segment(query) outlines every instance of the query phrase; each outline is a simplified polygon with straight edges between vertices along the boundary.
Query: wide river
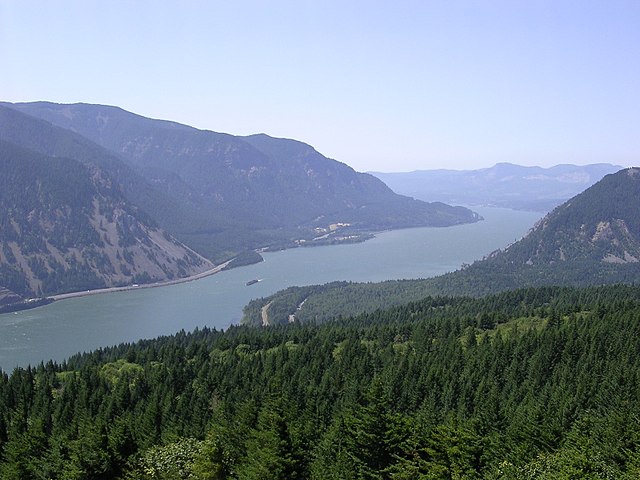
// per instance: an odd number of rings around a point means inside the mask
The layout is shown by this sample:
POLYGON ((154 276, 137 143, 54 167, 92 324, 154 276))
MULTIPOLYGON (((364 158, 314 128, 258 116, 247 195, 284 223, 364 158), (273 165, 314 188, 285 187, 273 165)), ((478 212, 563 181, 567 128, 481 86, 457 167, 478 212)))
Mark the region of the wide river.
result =
POLYGON ((492 208, 473 208, 486 218, 480 223, 444 228, 421 228, 398 230, 380 233, 374 239, 358 244, 294 249, 264 254, 264 262, 219 273, 196 281, 163 287, 104 294, 64 300, 32 310, 0 315, 0 369, 10 371, 16 366, 32 365, 50 359, 60 361, 77 352, 174 333, 182 329, 189 331, 197 327, 206 326, 223 329, 240 321, 243 306, 254 298, 266 296, 289 286, 316 284, 339 280, 346 280, 359 282, 428 277, 452 271, 522 237, 543 214, 492 208), (246 287, 246 281, 259 278, 259 283, 246 287))

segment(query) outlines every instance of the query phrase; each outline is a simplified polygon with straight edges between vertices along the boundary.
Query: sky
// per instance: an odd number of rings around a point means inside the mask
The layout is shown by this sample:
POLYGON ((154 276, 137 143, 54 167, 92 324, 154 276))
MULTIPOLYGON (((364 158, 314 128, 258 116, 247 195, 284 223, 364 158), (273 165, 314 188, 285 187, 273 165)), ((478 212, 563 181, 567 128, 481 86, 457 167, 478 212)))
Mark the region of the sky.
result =
POLYGON ((115 105, 148 117, 173 120, 199 128, 241 135, 261 133, 305 141, 324 154, 362 171, 407 171, 441 168, 464 169, 485 168, 499 162, 546 166, 562 163, 613 163, 625 166, 640 165, 640 0, 471 1, 441 0, 351 1, 347 0, 191 1, 0 0, 0 100, 14 102, 44 100, 63 103, 83 102, 115 105))

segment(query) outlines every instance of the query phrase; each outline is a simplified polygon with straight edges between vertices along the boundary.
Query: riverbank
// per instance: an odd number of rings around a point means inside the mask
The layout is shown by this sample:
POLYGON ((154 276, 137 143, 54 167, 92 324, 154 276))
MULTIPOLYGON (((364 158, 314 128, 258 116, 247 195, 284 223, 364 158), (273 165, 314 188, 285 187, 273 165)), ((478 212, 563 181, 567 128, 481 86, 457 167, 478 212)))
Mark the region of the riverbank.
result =
POLYGON ((30 299, 19 302, 4 305, 0 306, 0 314, 11 313, 18 313, 16 312, 32 309, 41 306, 47 305, 55 301, 49 297, 45 298, 30 299))
POLYGON ((86 296, 117 292, 161 287, 194 281, 218 273, 226 268, 233 260, 233 258, 211 269, 188 277, 148 284, 133 285, 118 287, 113 287, 60 294, 48 297, 55 301, 86 296))
MULTIPOLYGON (((109 295, 96 295, 63 301, 21 312, 0 315, 0 369, 10 371, 16 366, 36 365, 50 359, 60 362, 80 351, 89 351, 109 345, 116 345, 206 327, 224 330, 240 322, 243 309, 252 299, 269 296, 292 285, 322 284, 338 280, 357 282, 377 282, 394 279, 434 276, 453 270, 521 237, 541 217, 529 213, 498 209, 480 210, 486 221, 446 229, 428 228, 407 229, 385 232, 364 243, 323 248, 298 248, 263 254, 264 262, 215 274, 197 281, 163 288, 152 288, 109 295), (247 288, 246 281, 260 279, 258 283, 247 288)), ((276 314, 274 303, 269 310, 270 319, 276 314)))

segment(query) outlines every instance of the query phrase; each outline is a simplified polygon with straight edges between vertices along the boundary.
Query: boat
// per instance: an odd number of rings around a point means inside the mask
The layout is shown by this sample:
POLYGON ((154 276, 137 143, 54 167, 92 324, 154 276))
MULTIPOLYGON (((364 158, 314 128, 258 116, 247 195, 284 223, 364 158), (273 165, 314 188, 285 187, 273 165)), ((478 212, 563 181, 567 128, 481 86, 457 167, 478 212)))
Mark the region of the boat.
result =
POLYGON ((257 279, 253 279, 251 280, 246 282, 246 286, 249 286, 259 282, 259 280, 257 279))

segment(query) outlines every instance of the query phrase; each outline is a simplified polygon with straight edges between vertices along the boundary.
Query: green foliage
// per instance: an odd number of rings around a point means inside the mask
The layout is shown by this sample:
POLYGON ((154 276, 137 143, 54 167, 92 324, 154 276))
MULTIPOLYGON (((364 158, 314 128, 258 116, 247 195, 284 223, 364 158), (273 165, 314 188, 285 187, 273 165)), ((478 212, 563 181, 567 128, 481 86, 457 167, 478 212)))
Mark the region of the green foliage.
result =
POLYGON ((305 478, 299 469, 301 461, 297 458, 288 424, 281 411, 281 407, 275 402, 269 402, 259 411, 256 428, 252 430, 246 444, 246 454, 238 468, 237 474, 239 478, 250 480, 260 480, 266 478, 277 480, 300 479, 305 478))
POLYGON ((133 462, 133 466, 125 478, 132 480, 168 480, 196 478, 193 472, 195 465, 195 460, 201 452, 203 447, 203 442, 190 438, 184 438, 172 443, 165 445, 151 447, 143 453, 133 462))
POLYGON ((263 257, 257 252, 253 250, 241 252, 232 259, 225 269, 229 269, 247 265, 255 264, 264 261, 263 257))
POLYGON ((640 331, 640 287, 613 286, 583 289, 551 288, 524 289, 483 298, 434 298, 321 325, 306 324, 264 329, 233 327, 224 332, 206 329, 104 349, 74 357, 60 366, 51 362, 0 375, 0 478, 162 478, 227 479, 237 478, 438 479, 463 478, 636 478, 640 468, 640 343, 635 332, 640 331))
POLYGON ((126 382, 128 385, 133 386, 138 378, 142 375, 144 370, 143 367, 137 364, 128 362, 123 359, 116 360, 118 361, 106 363, 100 368, 100 374, 112 388, 122 382, 126 382))
POLYGON ((289 316, 294 314, 296 320, 303 323, 319 323, 345 316, 353 316, 420 300, 429 295, 429 290, 425 288, 424 281, 414 280, 396 280, 378 283, 370 283, 332 282, 327 284, 288 288, 268 297, 253 300, 244 308, 242 322, 244 324, 257 326, 262 324, 261 310, 264 305, 271 303, 268 310, 270 325, 289 323, 289 316))

